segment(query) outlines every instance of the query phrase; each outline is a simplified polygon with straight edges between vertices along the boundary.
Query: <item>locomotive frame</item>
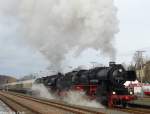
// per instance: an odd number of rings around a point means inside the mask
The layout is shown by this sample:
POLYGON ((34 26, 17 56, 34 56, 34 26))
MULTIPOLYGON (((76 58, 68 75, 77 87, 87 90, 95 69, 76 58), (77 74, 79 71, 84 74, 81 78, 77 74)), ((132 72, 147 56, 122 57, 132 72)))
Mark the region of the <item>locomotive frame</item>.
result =
POLYGON ((136 80, 136 75, 135 71, 126 71, 122 65, 120 64, 115 64, 115 62, 110 62, 109 65, 109 67, 97 67, 92 69, 86 70, 82 70, 69 72, 65 74, 58 73, 58 74, 51 76, 43 77, 36 80, 36 83, 42 83, 53 92, 57 93, 58 95, 63 96, 67 94, 66 92, 70 90, 80 91, 84 91, 89 97, 91 99, 96 99, 96 100, 104 105, 109 107, 120 106, 126 107, 129 101, 136 99, 136 97, 133 92, 134 91, 129 91, 128 88, 125 87, 124 84, 127 81, 132 81, 136 80))

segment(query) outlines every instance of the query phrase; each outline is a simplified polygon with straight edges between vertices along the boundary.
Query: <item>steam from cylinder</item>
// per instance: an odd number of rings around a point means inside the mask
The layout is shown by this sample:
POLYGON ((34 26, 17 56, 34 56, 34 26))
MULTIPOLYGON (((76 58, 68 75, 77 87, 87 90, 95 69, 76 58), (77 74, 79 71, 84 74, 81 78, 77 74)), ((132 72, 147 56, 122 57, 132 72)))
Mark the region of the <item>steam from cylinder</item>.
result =
POLYGON ((81 54, 80 53, 89 48, 100 51, 105 55, 109 57, 114 60, 115 58, 115 50, 113 44, 114 39, 114 35, 118 32, 118 21, 116 17, 116 8, 114 5, 113 0, 12 0, 14 1, 6 0, 5 1, 0 0, 0 16, 4 17, 11 17, 16 20, 17 23, 19 23, 18 33, 21 35, 20 38, 29 45, 43 54, 56 69, 60 70, 62 61, 64 60, 67 53, 72 50, 76 50, 75 53, 77 56, 81 54))

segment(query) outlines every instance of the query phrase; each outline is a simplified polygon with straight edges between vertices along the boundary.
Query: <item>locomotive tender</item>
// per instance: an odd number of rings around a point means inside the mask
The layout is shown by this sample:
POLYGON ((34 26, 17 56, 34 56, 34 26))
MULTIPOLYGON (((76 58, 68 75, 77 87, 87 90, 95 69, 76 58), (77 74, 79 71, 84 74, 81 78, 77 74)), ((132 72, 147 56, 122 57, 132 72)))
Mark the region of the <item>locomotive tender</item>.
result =
POLYGON ((54 75, 40 78, 35 81, 37 83, 43 83, 44 85, 50 89, 50 91, 54 92, 61 96, 61 95, 65 95, 66 92, 70 90, 84 91, 90 98, 95 99, 100 102, 104 105, 111 107, 120 105, 124 107, 126 106, 128 102, 135 99, 135 97, 133 93, 133 91, 129 91, 124 85, 125 82, 128 81, 135 81, 136 79, 136 75, 135 71, 126 71, 122 65, 120 64, 115 64, 115 62, 110 62, 109 67, 97 67, 92 69, 86 70, 82 70, 69 72, 65 74, 58 73, 57 75, 54 75))

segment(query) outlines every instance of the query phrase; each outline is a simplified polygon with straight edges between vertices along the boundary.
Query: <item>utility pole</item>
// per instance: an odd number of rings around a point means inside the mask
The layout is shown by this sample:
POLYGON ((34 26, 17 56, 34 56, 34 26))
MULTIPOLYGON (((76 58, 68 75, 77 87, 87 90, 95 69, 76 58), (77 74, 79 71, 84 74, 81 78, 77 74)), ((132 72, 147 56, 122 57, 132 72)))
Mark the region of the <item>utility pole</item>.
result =
POLYGON ((139 75, 141 83, 141 97, 143 97, 143 89, 142 85, 143 81, 142 79, 143 71, 143 62, 144 64, 143 57, 143 53, 146 51, 142 50, 137 50, 139 51, 136 51, 138 59, 139 59, 137 64, 139 65, 137 66, 141 68, 139 68, 140 72, 139 70, 139 75))
POLYGON ((137 66, 141 68, 140 69, 139 75, 141 83, 143 82, 142 79, 142 75, 143 73, 142 72, 144 60, 143 62, 143 53, 146 51, 142 50, 138 50, 137 52, 136 50, 137 56, 140 60, 137 62, 139 62, 138 65, 140 66, 137 66))

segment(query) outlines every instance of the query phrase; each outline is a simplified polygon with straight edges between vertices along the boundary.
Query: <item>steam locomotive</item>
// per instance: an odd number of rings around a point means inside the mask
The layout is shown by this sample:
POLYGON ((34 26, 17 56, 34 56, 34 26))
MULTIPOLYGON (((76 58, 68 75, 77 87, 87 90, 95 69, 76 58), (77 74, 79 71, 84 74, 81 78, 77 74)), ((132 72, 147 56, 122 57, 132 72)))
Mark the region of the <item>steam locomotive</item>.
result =
POLYGON ((80 91, 84 91, 90 98, 95 99, 99 102, 100 102, 104 105, 109 107, 120 106, 126 107, 128 102, 135 99, 135 97, 133 91, 127 89, 124 85, 125 82, 128 81, 132 81, 136 80, 136 75, 135 71, 126 71, 122 65, 121 64, 117 64, 114 62, 110 62, 109 65, 109 67, 97 67, 92 69, 86 70, 82 70, 69 72, 65 74, 58 73, 58 74, 50 76, 39 78, 34 82, 39 83, 43 83, 46 87, 50 89, 50 91, 54 92, 61 96, 66 94, 64 93, 70 90, 80 91))

